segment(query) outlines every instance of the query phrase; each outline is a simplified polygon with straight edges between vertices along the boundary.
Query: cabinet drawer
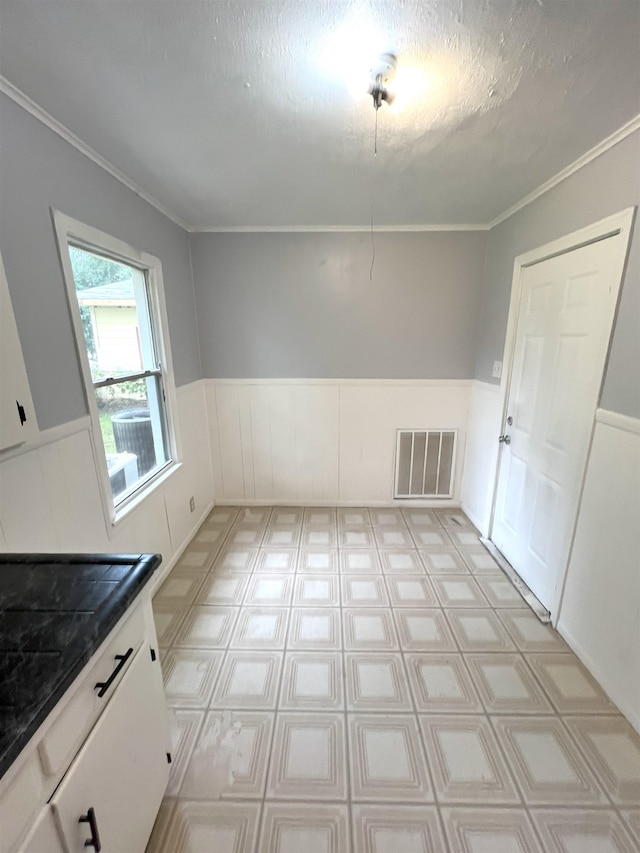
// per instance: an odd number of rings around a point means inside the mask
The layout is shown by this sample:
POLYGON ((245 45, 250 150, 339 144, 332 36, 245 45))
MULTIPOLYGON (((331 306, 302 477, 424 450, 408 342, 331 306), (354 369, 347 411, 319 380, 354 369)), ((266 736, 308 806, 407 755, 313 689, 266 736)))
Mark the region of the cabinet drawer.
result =
POLYGON ((65 771, 109 701, 120 681, 143 642, 145 627, 142 607, 137 607, 107 646, 77 688, 72 698, 38 745, 38 752, 45 775, 53 776, 65 771), (97 684, 105 685, 100 689, 95 688, 97 684))

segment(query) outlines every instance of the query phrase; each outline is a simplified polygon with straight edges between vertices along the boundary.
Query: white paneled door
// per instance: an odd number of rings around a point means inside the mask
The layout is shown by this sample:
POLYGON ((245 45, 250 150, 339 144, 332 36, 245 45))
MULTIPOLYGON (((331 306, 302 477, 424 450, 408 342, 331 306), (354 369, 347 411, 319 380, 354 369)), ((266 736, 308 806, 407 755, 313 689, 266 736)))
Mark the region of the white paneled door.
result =
POLYGON ((510 385, 507 399, 492 540, 547 609, 554 610, 556 588, 568 559, 590 439, 609 343, 627 238, 620 233, 521 269, 521 291, 510 385))

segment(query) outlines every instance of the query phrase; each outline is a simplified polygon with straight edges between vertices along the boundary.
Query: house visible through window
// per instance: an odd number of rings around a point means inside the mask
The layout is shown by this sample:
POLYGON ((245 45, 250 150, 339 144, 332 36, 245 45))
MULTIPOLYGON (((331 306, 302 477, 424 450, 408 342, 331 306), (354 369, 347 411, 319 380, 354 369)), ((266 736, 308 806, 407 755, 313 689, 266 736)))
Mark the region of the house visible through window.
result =
POLYGON ((170 464, 174 455, 166 393, 168 379, 167 350, 162 324, 160 270, 158 259, 132 251, 131 264, 124 251, 111 253, 108 248, 119 243, 103 234, 105 240, 91 245, 85 233, 94 238, 99 233, 56 213, 56 226, 59 241, 64 240, 68 255, 62 259, 70 298, 78 346, 97 443, 103 446, 107 473, 101 477, 107 499, 115 510, 170 464))

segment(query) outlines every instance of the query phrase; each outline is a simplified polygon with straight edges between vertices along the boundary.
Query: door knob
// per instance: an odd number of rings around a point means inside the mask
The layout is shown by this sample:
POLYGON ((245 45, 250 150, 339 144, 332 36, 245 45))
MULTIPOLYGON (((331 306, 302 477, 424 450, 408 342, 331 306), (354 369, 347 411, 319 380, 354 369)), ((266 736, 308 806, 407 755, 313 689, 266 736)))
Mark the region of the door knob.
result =
POLYGON ((500 435, 498 439, 499 443, 510 444, 511 442, 511 438, 509 435, 503 434, 504 435, 500 435))

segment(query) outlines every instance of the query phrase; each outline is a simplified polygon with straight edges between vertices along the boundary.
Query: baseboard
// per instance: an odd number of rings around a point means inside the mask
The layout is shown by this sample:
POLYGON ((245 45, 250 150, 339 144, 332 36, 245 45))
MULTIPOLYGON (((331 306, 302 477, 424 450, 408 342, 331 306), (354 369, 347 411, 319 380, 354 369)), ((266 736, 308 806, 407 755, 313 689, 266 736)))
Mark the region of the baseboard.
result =
POLYGON ((618 697, 616 686, 608 683, 607 675, 573 637, 561 622, 555 627, 610 699, 636 731, 640 734, 640 709, 635 709, 629 706, 623 697, 618 697))
POLYGON ((215 506, 288 506, 315 507, 346 507, 403 508, 409 509, 413 508, 460 509, 459 503, 451 500, 434 501, 422 500, 402 501, 398 500, 380 501, 365 500, 361 501, 325 501, 315 500, 311 498, 306 500, 273 499, 269 500, 239 498, 235 499, 224 499, 215 501, 215 506))
POLYGON ((482 519, 478 518, 476 514, 463 502, 461 502, 460 507, 463 512, 476 528, 478 530, 479 530, 484 536, 485 532, 482 528, 482 519))
POLYGON ((175 552, 170 560, 165 564, 164 559, 158 574, 151 582, 150 591, 152 598, 164 582, 192 540, 197 531, 213 508, 216 503, 212 500, 204 509, 183 541, 175 552))

